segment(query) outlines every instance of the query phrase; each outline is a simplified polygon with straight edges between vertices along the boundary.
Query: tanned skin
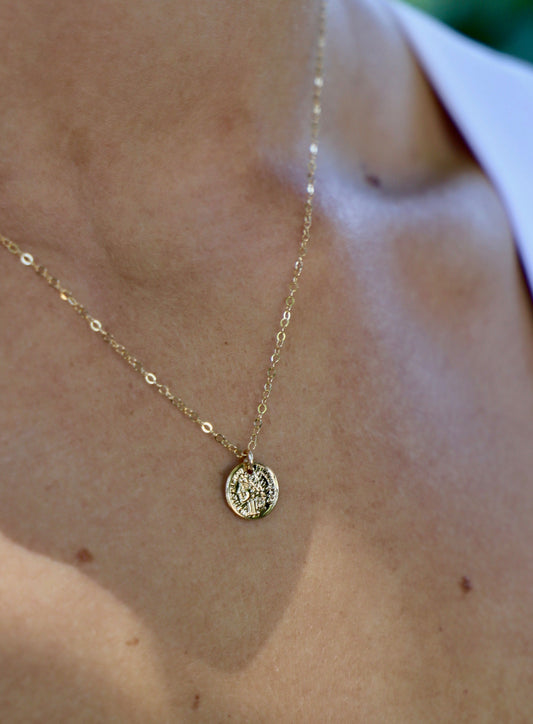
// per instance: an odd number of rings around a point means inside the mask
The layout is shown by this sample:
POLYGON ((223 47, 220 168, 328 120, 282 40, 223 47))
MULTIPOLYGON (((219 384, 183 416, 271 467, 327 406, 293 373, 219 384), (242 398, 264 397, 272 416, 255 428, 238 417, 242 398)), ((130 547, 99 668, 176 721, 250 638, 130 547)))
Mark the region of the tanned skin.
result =
MULTIPOLYGON (((313 237, 289 333, 256 458, 276 470, 281 498, 270 518, 242 522, 225 506, 221 488, 234 459, 155 394, 39 279, 2 251, 0 322, 0 721, 5 722, 406 722, 525 722, 531 720, 533 573, 533 335, 531 301, 519 266, 508 220, 497 195, 447 117, 418 67, 387 6, 370 0, 331 0, 329 14, 326 79, 313 237)), ((318 5, 310 0, 211 2, 4 0, 0 6, 0 230, 42 261, 112 332, 192 406, 240 445, 247 441, 299 241, 302 218, 318 5)))

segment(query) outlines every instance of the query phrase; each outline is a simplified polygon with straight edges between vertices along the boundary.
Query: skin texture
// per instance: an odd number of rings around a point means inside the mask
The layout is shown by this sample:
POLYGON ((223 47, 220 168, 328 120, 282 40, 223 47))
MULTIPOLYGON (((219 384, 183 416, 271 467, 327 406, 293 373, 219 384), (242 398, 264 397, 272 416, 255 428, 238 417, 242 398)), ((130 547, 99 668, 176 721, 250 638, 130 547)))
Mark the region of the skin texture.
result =
MULTIPOLYGON (((531 720, 533 564, 531 469, 533 336, 530 299, 519 267, 508 221, 497 196, 430 91, 385 6, 376 2, 331 2, 323 127, 313 242, 256 458, 276 470, 281 488, 279 507, 263 522, 239 521, 222 503, 222 482, 234 459, 153 394, 45 285, 4 253, 2 263, 0 386, 0 720, 8 722, 526 722, 531 720)), ((298 243, 303 206, 316 5, 303 2, 213 4, 99 0, 93 3, 3 2, 1 9, 0 230, 40 258, 117 337, 187 401, 241 445, 247 439, 298 243)))

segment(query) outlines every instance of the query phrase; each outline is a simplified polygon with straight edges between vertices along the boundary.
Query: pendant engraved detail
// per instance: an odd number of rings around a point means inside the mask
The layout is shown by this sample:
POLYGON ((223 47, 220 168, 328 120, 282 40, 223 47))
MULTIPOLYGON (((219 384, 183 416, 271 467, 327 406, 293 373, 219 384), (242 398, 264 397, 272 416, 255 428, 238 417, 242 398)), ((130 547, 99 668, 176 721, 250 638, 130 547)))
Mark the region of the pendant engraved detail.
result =
POLYGON ((234 468, 227 478, 225 492, 228 505, 238 516, 247 519, 252 519, 264 517, 269 514, 277 503, 279 492, 278 481, 272 470, 267 467, 257 463, 253 463, 251 472, 247 470, 245 464, 241 463, 234 468))

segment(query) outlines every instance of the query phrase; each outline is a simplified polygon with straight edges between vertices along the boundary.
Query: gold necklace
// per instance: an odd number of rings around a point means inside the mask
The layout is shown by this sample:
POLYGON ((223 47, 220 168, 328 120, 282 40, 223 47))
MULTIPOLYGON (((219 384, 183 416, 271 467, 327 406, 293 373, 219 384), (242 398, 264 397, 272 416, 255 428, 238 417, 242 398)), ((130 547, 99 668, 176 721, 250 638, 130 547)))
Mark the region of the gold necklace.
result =
POLYGON ((198 425, 202 431, 235 455, 240 462, 230 473, 226 481, 225 492, 228 505, 240 518, 255 519, 268 515, 277 503, 279 492, 277 477, 270 468, 254 461, 254 454, 267 406, 290 321, 305 257, 307 253, 312 222, 318 147, 319 125, 322 108, 321 98, 324 81, 324 55, 326 31, 326 13, 325 0, 321 0, 313 88, 313 99, 310 143, 307 170, 306 198, 301 239, 293 275, 275 339, 274 349, 266 375, 266 379, 247 446, 243 450, 231 442, 208 421, 200 417, 199 413, 190 407, 165 384, 159 381, 154 373, 146 369, 141 361, 127 350, 75 297, 68 289, 29 253, 21 250, 17 243, 0 234, 0 241, 3 247, 16 256, 24 266, 31 268, 59 293, 60 298, 71 306, 87 323, 91 331, 97 334, 144 379, 146 383, 154 388, 177 409, 198 425))

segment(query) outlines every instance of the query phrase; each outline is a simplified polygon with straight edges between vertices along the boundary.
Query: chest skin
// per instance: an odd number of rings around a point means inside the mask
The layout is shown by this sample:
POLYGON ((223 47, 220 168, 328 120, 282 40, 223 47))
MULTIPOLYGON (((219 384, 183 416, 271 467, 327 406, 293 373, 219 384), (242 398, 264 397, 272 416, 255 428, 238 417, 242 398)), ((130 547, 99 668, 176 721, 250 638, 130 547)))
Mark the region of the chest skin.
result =
MULTIPOLYGON (((347 213, 321 214, 257 457, 275 470, 280 482, 280 501, 271 516, 259 521, 240 521, 224 506, 223 482, 234 460, 149 389, 40 281, 3 254, 1 318, 0 620, 0 718, 6 721, 257 722, 500 721, 525 722, 531 719, 533 563, 531 470, 533 339, 530 302, 504 215, 492 190, 478 174, 467 175, 422 197, 377 198, 364 206, 366 218, 356 225, 347 213)), ((197 400, 220 416, 222 432, 247 430, 260 385, 247 381, 246 339, 230 344, 216 324, 195 331, 176 365, 172 343, 140 314, 134 320, 119 308, 113 312, 114 333, 140 355, 180 393, 180 379, 190 380, 197 400), (207 361, 202 346, 214 350, 207 361)))

